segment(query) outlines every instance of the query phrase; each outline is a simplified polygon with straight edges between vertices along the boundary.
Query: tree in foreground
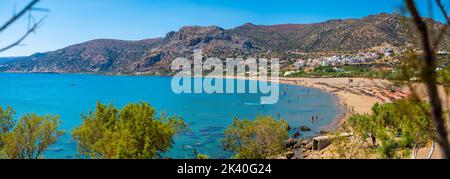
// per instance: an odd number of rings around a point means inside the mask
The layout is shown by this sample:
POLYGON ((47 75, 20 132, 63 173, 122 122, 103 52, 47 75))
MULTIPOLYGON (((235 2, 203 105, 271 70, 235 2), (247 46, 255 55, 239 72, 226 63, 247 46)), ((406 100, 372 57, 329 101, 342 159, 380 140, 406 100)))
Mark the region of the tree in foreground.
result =
POLYGON ((227 128, 225 132, 225 137, 223 142, 225 149, 237 153, 235 158, 242 159, 264 159, 276 156, 282 153, 286 149, 284 144, 288 137, 288 123, 284 120, 277 121, 271 117, 259 116, 254 121, 234 119, 232 125, 227 128))
MULTIPOLYGON (((429 112, 436 130, 436 138, 442 151, 443 158, 450 159, 450 145, 448 135, 448 126, 446 126, 445 117, 441 100, 443 95, 438 93, 438 73, 435 71, 438 63, 437 52, 441 49, 448 48, 448 44, 441 43, 443 39, 448 35, 448 30, 450 26, 450 17, 447 12, 444 5, 441 0, 433 0, 438 7, 445 19, 445 24, 440 28, 438 33, 434 35, 433 27, 430 27, 420 13, 420 10, 417 8, 416 1, 412 0, 403 0, 410 15, 412 17, 412 21, 416 31, 419 46, 416 48, 423 52, 419 56, 414 53, 413 58, 408 58, 408 61, 415 61, 420 63, 412 70, 419 72, 419 77, 425 84, 428 94, 428 99, 430 108, 429 112)), ((443 85, 448 88, 449 85, 443 85)), ((434 2, 430 0, 429 3, 434 2)), ((448 89, 445 91, 448 92, 448 89)))
POLYGON ((4 109, 0 107, 0 149, 2 149, 4 145, 4 141, 6 136, 13 128, 15 124, 15 122, 13 118, 13 116, 15 113, 15 111, 10 107, 6 107, 8 108, 4 109))
POLYGON ((53 116, 49 115, 43 116, 39 116, 35 114, 27 114, 19 119, 16 124, 12 116, 15 112, 9 107, 5 110, 0 109, 0 121, 1 125, 0 134, 0 157, 11 159, 36 159, 41 158, 43 153, 47 150, 50 145, 55 144, 59 137, 65 133, 57 129, 60 123, 59 116, 53 116))
POLYGON ((161 157, 161 154, 170 150, 174 142, 174 136, 186 128, 186 126, 182 119, 178 117, 167 117, 162 115, 158 118, 155 116, 156 110, 147 103, 129 104, 122 109, 118 109, 111 104, 105 105, 98 102, 95 111, 88 114, 90 115, 82 115, 83 124, 72 131, 72 138, 78 143, 78 150, 84 157, 99 159, 147 159, 161 157))
POLYGON ((356 135, 360 137, 360 141, 364 143, 370 141, 372 148, 378 152, 380 158, 401 158, 410 153, 410 149, 414 149, 420 147, 424 147, 426 144, 435 139, 435 130, 432 123, 432 119, 427 112, 429 106, 425 103, 420 103, 413 99, 405 99, 396 102, 380 105, 377 104, 372 108, 373 114, 369 115, 363 115, 355 114, 349 118, 348 123, 356 135))

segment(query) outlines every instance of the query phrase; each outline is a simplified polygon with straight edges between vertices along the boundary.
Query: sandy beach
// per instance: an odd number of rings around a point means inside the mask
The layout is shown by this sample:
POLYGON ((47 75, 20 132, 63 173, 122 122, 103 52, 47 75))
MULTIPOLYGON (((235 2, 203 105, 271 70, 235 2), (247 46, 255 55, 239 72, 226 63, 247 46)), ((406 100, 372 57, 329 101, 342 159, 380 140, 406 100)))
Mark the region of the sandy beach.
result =
MULTIPOLYGON (((350 115, 355 113, 362 114, 371 113, 371 109, 374 104, 378 103, 382 104, 387 102, 391 102, 408 96, 410 92, 407 87, 403 87, 402 92, 399 91, 394 93, 388 91, 392 83, 386 80, 358 78, 281 78, 280 83, 284 84, 301 85, 301 86, 317 88, 333 94, 339 98, 340 104, 347 109, 345 113, 331 124, 328 128, 331 131, 337 129, 341 124, 347 120, 350 115), (370 90, 367 88, 371 88, 372 94, 368 93, 355 93, 355 90, 365 89, 370 90), (384 94, 379 93, 384 91, 384 94)), ((422 84, 414 84, 413 88, 416 94, 422 99, 427 100, 427 94, 425 86, 422 84)), ((322 151, 312 152, 310 158, 333 158, 332 151, 330 154, 330 148, 322 151)), ((432 145, 430 141, 427 147, 419 148, 416 159, 427 159, 432 145)), ((437 143, 435 149, 432 155, 432 159, 442 159, 442 153, 437 143)), ((450 104, 448 98, 443 98, 441 101, 445 110, 449 109, 450 104)), ((439 90, 440 96, 446 96, 445 89, 440 85, 439 90)))
POLYGON ((334 95, 339 98, 339 103, 345 108, 345 112, 335 124, 340 124, 346 120, 350 113, 357 113, 361 114, 370 113, 373 105, 377 103, 383 103, 383 101, 373 96, 366 95, 362 93, 356 93, 351 90, 356 89, 363 86, 369 88, 373 83, 378 84, 390 84, 386 81, 382 80, 372 80, 360 78, 281 78, 280 83, 284 84, 299 85, 319 89, 334 95))

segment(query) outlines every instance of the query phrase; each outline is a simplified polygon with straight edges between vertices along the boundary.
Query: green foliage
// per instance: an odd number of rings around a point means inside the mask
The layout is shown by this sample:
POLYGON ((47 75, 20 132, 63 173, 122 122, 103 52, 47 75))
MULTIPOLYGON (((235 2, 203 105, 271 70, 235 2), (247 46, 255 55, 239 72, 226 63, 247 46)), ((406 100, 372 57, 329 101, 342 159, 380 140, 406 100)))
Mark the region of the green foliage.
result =
POLYGON ((209 159, 209 156, 202 154, 198 154, 196 158, 199 159, 209 159))
POLYGON ((284 120, 277 121, 271 117, 259 116, 254 121, 234 119, 232 125, 227 128, 225 132, 225 137, 223 142, 225 149, 233 152, 237 152, 235 158, 244 159, 265 159, 279 154, 284 151, 284 143, 288 136, 288 123, 284 120))
POLYGON ((352 136, 350 137, 346 135, 341 135, 344 134, 350 134, 354 132, 352 130, 348 123, 344 123, 339 130, 339 131, 334 132, 333 136, 335 136, 332 142, 335 147, 331 147, 331 152, 333 152, 338 155, 336 155, 331 158, 342 159, 359 159, 370 158, 370 154, 374 153, 372 148, 367 147, 367 145, 359 140, 354 140, 356 139, 352 136))
POLYGON ((0 107, 0 149, 3 148, 4 144, 4 139, 7 133, 8 134, 14 126, 15 124, 15 120, 14 122, 13 116, 15 113, 15 112, 11 107, 7 107, 4 111, 2 107, 0 107))
MULTIPOLYGON (((380 129, 377 129, 383 126, 378 125, 378 123, 373 120, 373 117, 369 115, 365 115, 355 114, 351 116, 350 117, 348 121, 349 125, 353 128, 354 132, 358 134, 361 138, 363 140, 368 139, 366 138, 372 137, 372 139, 376 139, 376 131, 380 129)), ((376 140, 373 140, 373 145, 376 145, 376 140)))
MULTIPOLYGON (((15 159, 36 159, 40 158, 43 152, 47 150, 50 145, 55 144, 59 137, 65 133, 57 129, 60 123, 59 116, 53 116, 49 115, 43 116, 39 116, 35 114, 27 114, 19 119, 16 127, 12 129, 6 130, 6 133, 3 133, 2 141, 3 145, 1 150, 3 151, 1 155, 6 158, 15 159)), ((12 117, 7 115, 2 117, 9 120, 13 118, 12 117)), ((11 126, 10 127, 16 124, 11 123, 10 122, 11 126)), ((9 110, 10 113, 13 110, 9 110)))
POLYGON ((382 141, 382 145, 377 148, 379 153, 380 158, 386 158, 390 159, 397 158, 396 149, 397 148, 396 143, 393 139, 387 138, 387 139, 382 141))
POLYGON ((146 159, 160 157, 162 153, 167 152, 173 145, 174 136, 186 128, 186 126, 181 118, 177 117, 168 117, 161 115, 158 119, 155 115, 155 109, 147 103, 129 104, 120 110, 115 107, 111 104, 107 106, 98 102, 95 111, 87 115, 82 115, 83 124, 77 128, 73 130, 72 134, 73 138, 78 144, 78 150, 84 156, 92 158, 117 159, 146 159))
POLYGON ((439 83, 444 85, 446 88, 450 87, 450 66, 445 66, 447 67, 439 71, 438 72, 438 79, 437 79, 439 83))
POLYGON ((378 70, 374 70, 369 66, 347 65, 343 66, 339 66, 335 67, 327 66, 316 67, 313 71, 308 72, 300 71, 289 76, 290 77, 357 77, 376 78, 394 80, 400 79, 400 73, 397 71, 389 71, 389 72, 378 70))
POLYGON ((373 114, 371 115, 362 115, 356 114, 351 116, 348 121, 353 130, 361 139, 364 143, 370 136, 373 147, 378 149, 382 158, 395 158, 397 149, 404 149, 411 148, 415 146, 422 146, 434 138, 434 130, 431 119, 427 112, 428 108, 427 104, 413 99, 404 99, 392 103, 381 105, 377 104, 372 108, 373 114))

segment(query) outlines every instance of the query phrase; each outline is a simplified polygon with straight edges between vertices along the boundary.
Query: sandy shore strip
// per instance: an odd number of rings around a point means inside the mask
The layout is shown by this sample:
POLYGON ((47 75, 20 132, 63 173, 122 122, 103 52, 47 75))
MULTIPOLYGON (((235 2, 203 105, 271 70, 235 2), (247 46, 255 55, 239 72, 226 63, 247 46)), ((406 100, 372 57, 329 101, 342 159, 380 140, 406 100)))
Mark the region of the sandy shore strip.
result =
POLYGON ((374 81, 369 79, 357 78, 280 78, 280 83, 283 84, 297 85, 307 87, 315 88, 330 93, 338 98, 340 105, 344 108, 344 112, 334 120, 328 125, 323 127, 323 131, 333 131, 337 129, 340 125, 346 121, 351 114, 355 113, 362 114, 371 113, 371 110, 374 104, 379 103, 383 103, 383 101, 377 97, 366 95, 362 93, 355 93, 350 89, 357 89, 362 87, 369 88, 373 84, 385 84, 388 82, 383 80, 378 80, 374 81))
MULTIPOLYGON (((281 84, 296 85, 306 87, 316 88, 335 95, 339 100, 340 105, 345 108, 344 113, 336 118, 332 123, 322 129, 331 132, 339 128, 348 118, 352 114, 371 114, 373 105, 377 103, 382 104, 408 97, 410 94, 408 87, 402 87, 402 89, 396 92, 392 92, 393 83, 388 80, 360 78, 279 78, 277 82, 281 84)), ((334 158, 334 154, 329 149, 310 153, 308 159, 334 158)), ((446 95, 444 87, 440 86, 439 89, 440 96, 447 96, 441 99, 445 110, 450 109, 450 97, 446 95)), ((426 99, 426 87, 422 84, 414 84, 414 89, 420 98, 426 99)), ((424 159, 428 158, 431 146, 431 142, 427 147, 420 148, 417 155, 417 159, 424 159)), ((442 153, 437 143, 431 159, 442 159, 442 153)), ((231 78, 247 80, 266 80, 264 79, 237 77, 224 77, 227 78, 231 78)))
MULTIPOLYGON (((323 90, 337 96, 341 105, 346 108, 344 114, 336 119, 328 126, 324 127, 324 131, 332 131, 337 129, 341 124, 347 120, 350 115, 355 113, 362 114, 367 114, 371 113, 372 106, 376 103, 382 104, 391 101, 385 101, 387 95, 389 98, 393 93, 385 91, 392 87, 392 83, 386 80, 358 78, 280 78, 280 84, 289 84, 315 88, 323 90), (358 93, 354 92, 361 89, 370 91, 374 94, 358 93), (385 97, 375 95, 380 94, 383 90, 385 97)), ((313 159, 326 158, 333 158, 329 150, 315 152, 311 153, 309 158, 313 159)), ((431 142, 426 147, 420 148, 417 155, 417 159, 427 159, 432 145, 431 142)), ((414 84, 414 88, 419 97, 426 99, 426 90, 423 84, 414 84)), ((442 159, 442 153, 437 143, 431 159, 442 159)), ((450 103, 447 97, 441 99, 445 110, 449 109, 450 103)), ((406 97, 408 96, 407 92, 401 93, 397 91, 398 97, 393 96, 392 102, 397 99, 406 97)), ((440 85, 439 90, 440 96, 446 96, 445 89, 440 85)), ((409 91, 405 86, 403 91, 409 91)))

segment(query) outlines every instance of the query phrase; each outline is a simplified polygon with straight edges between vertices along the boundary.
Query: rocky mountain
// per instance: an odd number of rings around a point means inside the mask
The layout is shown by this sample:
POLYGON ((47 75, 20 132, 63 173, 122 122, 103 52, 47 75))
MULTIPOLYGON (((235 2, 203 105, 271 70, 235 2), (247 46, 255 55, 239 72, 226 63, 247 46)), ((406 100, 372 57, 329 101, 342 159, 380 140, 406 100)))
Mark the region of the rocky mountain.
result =
POLYGON ((26 57, 0 57, 0 65, 3 64, 14 61, 25 60, 28 58, 26 57))
MULTIPOLYGON (((169 32, 164 38, 160 38, 137 41, 108 40, 104 39, 90 41, 47 53, 38 53, 28 57, 24 60, 8 62, 0 66, 0 71, 7 72, 43 72, 66 73, 139 73, 169 71, 172 60, 178 57, 192 58, 192 54, 195 49, 202 49, 205 56, 213 56, 223 59, 229 57, 241 57, 265 55, 273 55, 283 60, 285 52, 290 51, 313 52, 356 51, 384 44, 389 44, 393 46, 402 47, 408 43, 408 34, 404 27, 405 17, 393 14, 378 14, 359 19, 331 20, 326 22, 311 24, 258 25, 248 23, 233 29, 225 29, 215 26, 204 27, 196 26, 184 27, 176 32, 169 32)), ((436 29, 443 25, 428 18, 429 25, 436 29)), ((442 42, 448 44, 448 37, 442 42)))

